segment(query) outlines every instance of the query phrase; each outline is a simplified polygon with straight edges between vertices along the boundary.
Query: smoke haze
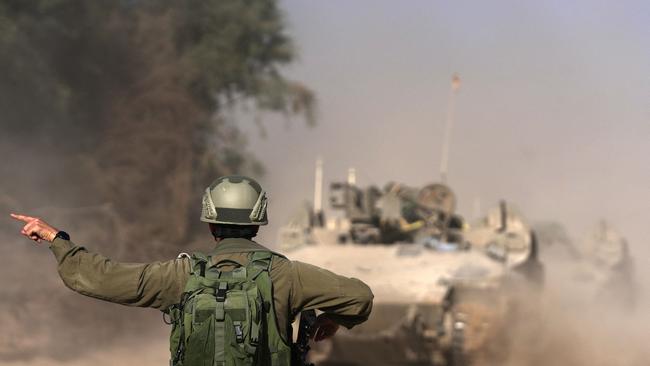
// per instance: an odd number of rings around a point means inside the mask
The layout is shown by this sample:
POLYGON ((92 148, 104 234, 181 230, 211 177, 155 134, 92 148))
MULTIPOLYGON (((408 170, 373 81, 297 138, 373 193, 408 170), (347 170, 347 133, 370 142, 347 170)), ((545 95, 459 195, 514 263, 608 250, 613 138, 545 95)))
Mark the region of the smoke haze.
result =
POLYGON ((250 141, 269 172, 264 179, 271 196, 271 226, 262 234, 267 243, 275 240, 275 230, 303 200, 312 200, 315 158, 322 156, 325 163, 325 181, 345 180, 348 167, 356 167, 359 186, 398 181, 414 186, 437 180, 451 74, 459 72, 463 81, 456 102, 456 117, 451 146, 449 182, 459 198, 459 213, 473 219, 478 199, 483 212, 503 198, 516 205, 531 222, 562 222, 571 241, 579 245, 598 220, 606 219, 628 239, 636 270, 637 311, 622 311, 615 304, 593 302, 581 284, 572 281, 577 266, 562 255, 542 252, 549 276, 544 297, 543 326, 520 329, 522 339, 535 339, 535 344, 517 344, 511 356, 510 365, 645 365, 650 357, 645 347, 650 321, 644 310, 649 306, 650 247, 647 220, 650 209, 650 108, 650 50, 646 45, 650 32, 650 6, 642 2, 595 3, 590 1, 527 3, 513 1, 489 2, 409 2, 409 6, 385 1, 366 3, 285 1, 301 52, 301 61, 290 71, 313 87, 319 97, 320 124, 313 130, 294 124, 268 131, 268 138, 250 141))
MULTIPOLYGON (((650 31, 647 3, 630 1, 609 4, 551 2, 528 4, 512 1, 479 4, 462 1, 450 4, 415 1, 409 7, 382 1, 354 5, 337 1, 315 4, 286 0, 289 21, 301 52, 301 60, 289 70, 318 92, 320 125, 312 129, 290 122, 286 128, 271 128, 263 139, 251 123, 251 146, 269 171, 264 179, 272 195, 273 224, 280 225, 301 200, 312 199, 314 163, 319 154, 325 160, 325 182, 345 179, 348 167, 356 167, 359 185, 378 184, 396 180, 414 186, 439 179, 440 152, 451 74, 459 72, 463 83, 456 101, 456 118, 451 146, 449 182, 459 197, 459 212, 472 219, 476 198, 484 211, 503 198, 517 205, 529 220, 562 222, 577 241, 600 219, 608 219, 627 237, 640 269, 649 267, 647 213, 650 209, 650 170, 644 157, 650 155, 650 53, 645 45, 650 31)), ((265 230, 269 242, 274 240, 274 225, 265 230)))
MULTIPOLYGON (((267 173, 261 180, 270 195, 270 225, 263 230, 259 240, 273 247, 277 230, 304 200, 311 200, 315 159, 321 155, 325 162, 325 182, 344 179, 349 166, 357 169, 360 186, 397 181, 416 186, 439 179, 440 150, 451 74, 460 72, 462 83, 456 103, 456 119, 451 146, 449 183, 459 198, 459 212, 471 220, 477 201, 484 211, 503 198, 516 205, 531 222, 553 221, 562 223, 576 243, 600 218, 610 221, 628 240, 635 263, 639 300, 636 312, 619 312, 610 304, 592 304, 564 280, 571 276, 572 263, 542 254, 550 274, 545 295, 544 321, 536 348, 514 347, 511 365, 645 365, 650 357, 644 349, 650 323, 647 315, 650 268, 649 227, 646 223, 650 209, 650 51, 650 4, 641 1, 601 2, 585 1, 501 2, 448 2, 414 1, 407 4, 387 1, 348 2, 344 1, 312 2, 288 0, 281 2, 300 55, 299 63, 286 69, 287 74, 313 88, 319 100, 319 124, 312 129, 297 121, 264 115, 264 134, 249 112, 232 112, 248 134, 247 149, 261 161, 267 173)), ((34 327, 0 337, 0 352, 20 348, 21 353, 1 361, 7 365, 150 365, 167 363, 167 328, 156 311, 120 308, 88 299, 80 300, 59 282, 51 254, 17 237, 18 226, 6 220, 1 222, 3 246, 14 253, 0 262, 7 280, 2 291, 2 324, 34 327), (24 283, 32 283, 40 305, 15 310, 24 283), (109 324, 113 316, 133 325, 119 328, 119 340, 112 329, 94 330, 94 323, 109 324), (70 308, 50 314, 47 304, 53 299, 71 303, 70 308), (39 270, 26 274, 24 263, 14 258, 29 258, 39 270), (77 305, 96 317, 76 318, 77 305), (42 336, 60 333, 72 341, 42 336), (13 320, 31 318, 27 323, 9 323, 13 320)), ((21 211, 49 205, 43 200, 58 193, 47 190, 34 199, 28 194, 41 174, 57 174, 56 158, 47 154, 52 145, 33 144, 22 161, 39 161, 38 169, 18 165, 11 159, 2 165, 2 174, 16 177, 16 192, 0 192, 3 207, 21 211)), ((114 237, 88 235, 84 240, 100 252, 122 258, 129 255, 107 245, 114 237)), ((82 225, 63 215, 57 219, 62 227, 83 226, 102 231, 91 215, 82 225)), ((14 156, 22 144, 4 136, 0 148, 2 156, 14 156)), ((75 190, 57 177, 58 184, 48 188, 75 190)), ((199 196, 193 204, 198 215, 199 196)), ((530 328, 520 332, 529 337, 530 328)))

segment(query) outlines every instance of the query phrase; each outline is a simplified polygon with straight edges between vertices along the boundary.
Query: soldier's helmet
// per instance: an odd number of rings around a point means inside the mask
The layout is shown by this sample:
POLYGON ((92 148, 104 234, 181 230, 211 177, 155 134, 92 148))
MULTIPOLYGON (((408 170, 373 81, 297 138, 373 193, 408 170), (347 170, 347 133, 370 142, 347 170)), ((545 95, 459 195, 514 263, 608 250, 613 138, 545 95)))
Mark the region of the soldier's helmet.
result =
POLYGON ((266 193, 257 181, 249 177, 233 175, 220 177, 207 187, 203 196, 202 207, 201 221, 211 223, 219 224, 242 225, 265 225, 268 223, 267 214, 267 200, 266 193))

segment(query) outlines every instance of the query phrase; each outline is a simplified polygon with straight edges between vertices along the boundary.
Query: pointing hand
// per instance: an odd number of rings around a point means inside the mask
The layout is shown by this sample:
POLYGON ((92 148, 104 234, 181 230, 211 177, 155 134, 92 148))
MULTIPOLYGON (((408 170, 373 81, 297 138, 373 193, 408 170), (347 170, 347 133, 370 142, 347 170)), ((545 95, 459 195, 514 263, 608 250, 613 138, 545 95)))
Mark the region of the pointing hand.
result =
POLYGON ((17 214, 13 214, 9 215, 16 220, 26 222, 25 226, 21 229, 21 234, 31 239, 40 243, 43 239, 48 242, 52 242, 56 236, 59 231, 58 230, 39 218, 23 215, 17 214))

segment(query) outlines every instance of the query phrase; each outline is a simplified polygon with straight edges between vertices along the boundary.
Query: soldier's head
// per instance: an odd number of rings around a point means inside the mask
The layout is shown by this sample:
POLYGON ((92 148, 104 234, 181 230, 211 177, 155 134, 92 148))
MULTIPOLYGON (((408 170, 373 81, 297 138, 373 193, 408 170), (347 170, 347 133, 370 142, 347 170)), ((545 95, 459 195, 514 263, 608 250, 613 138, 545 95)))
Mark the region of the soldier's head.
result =
POLYGON ((256 235, 260 225, 268 224, 267 213, 267 200, 266 193, 255 179, 244 176, 233 176, 220 177, 207 187, 203 196, 202 205, 201 221, 209 223, 211 233, 216 239, 231 238, 251 238, 256 235))

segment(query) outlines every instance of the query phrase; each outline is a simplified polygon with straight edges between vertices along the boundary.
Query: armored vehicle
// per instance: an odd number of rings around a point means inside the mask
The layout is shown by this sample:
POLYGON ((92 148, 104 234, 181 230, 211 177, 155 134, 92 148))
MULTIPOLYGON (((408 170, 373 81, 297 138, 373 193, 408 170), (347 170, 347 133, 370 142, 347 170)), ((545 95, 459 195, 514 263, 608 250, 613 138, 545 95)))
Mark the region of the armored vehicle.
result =
POLYGON ((504 202, 471 226, 455 212, 456 197, 447 185, 436 183, 417 188, 391 182, 382 189, 373 186, 364 188, 357 187, 353 178, 347 182, 335 182, 330 185, 330 202, 333 217, 325 217, 318 201, 320 193, 315 194, 316 210, 308 205, 279 231, 279 242, 289 258, 314 264, 348 276, 358 278, 369 284, 375 296, 373 312, 369 321, 351 330, 342 331, 333 339, 315 344, 311 354, 312 361, 319 365, 470 365, 497 358, 504 353, 505 342, 504 332, 515 317, 528 314, 530 295, 543 281, 543 268, 538 260, 535 236, 521 215, 504 202))
POLYGON ((626 238, 606 221, 602 220, 592 230, 585 240, 584 251, 584 258, 589 267, 590 279, 595 285, 595 298, 597 302, 613 305, 622 310, 632 310, 636 304, 636 296, 637 292, 634 263, 626 238))
POLYGON ((375 296, 372 315, 368 321, 327 341, 315 344, 311 360, 319 365, 437 365, 456 366, 492 364, 507 353, 508 340, 515 338, 502 336, 524 318, 528 321, 535 317, 535 296, 543 281, 544 269, 538 258, 536 237, 522 216, 510 205, 503 202, 484 217, 471 225, 456 212, 456 196, 446 183, 453 125, 455 97, 460 87, 460 77, 454 73, 450 86, 450 97, 442 144, 440 171, 441 182, 415 187, 393 182, 382 187, 357 187, 355 170, 351 169, 345 182, 330 183, 329 198, 331 209, 326 217, 322 205, 322 162, 317 163, 313 207, 306 205, 279 233, 279 243, 291 259, 309 262, 341 274, 361 279, 371 287, 375 296))
POLYGON ((587 302, 582 306, 591 306, 597 304, 624 311, 632 310, 636 304, 636 296, 637 292, 634 263, 626 238, 606 220, 601 220, 588 231, 581 240, 573 240, 561 224, 552 222, 539 223, 534 226, 541 233, 540 242, 544 249, 545 259, 559 269, 553 269, 554 276, 564 276, 563 283, 571 287, 573 300, 587 302))

